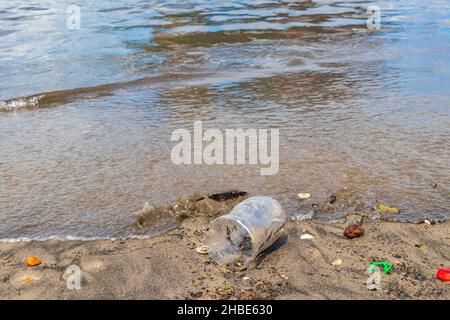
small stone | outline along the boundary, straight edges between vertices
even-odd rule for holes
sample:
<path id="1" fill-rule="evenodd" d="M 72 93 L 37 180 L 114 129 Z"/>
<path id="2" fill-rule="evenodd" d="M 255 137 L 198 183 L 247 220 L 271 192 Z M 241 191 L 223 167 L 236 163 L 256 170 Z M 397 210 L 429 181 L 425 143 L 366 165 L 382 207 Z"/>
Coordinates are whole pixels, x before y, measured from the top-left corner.
<path id="1" fill-rule="evenodd" d="M 203 292 L 201 291 L 198 291 L 194 292 L 190 292 L 190 296 L 193 298 L 200 298 L 203 294 Z"/>
<path id="2" fill-rule="evenodd" d="M 343 264 L 341 263 L 343 263 L 341 259 L 336 259 L 334 260 L 333 260 L 331 264 L 334 266 L 339 266 Z"/>
<path id="3" fill-rule="evenodd" d="M 431 222 L 427 219 L 425 219 L 424 222 L 426 224 L 431 225 Z"/>
<path id="4" fill-rule="evenodd" d="M 241 279 L 244 280 L 249 280 L 250 278 L 251 277 L 245 276 Z"/>
<path id="5" fill-rule="evenodd" d="M 208 254 L 209 248 L 208 246 L 204 245 L 196 248 L 196 252 L 202 255 L 204 255 Z"/>
<path id="6" fill-rule="evenodd" d="M 41 264 L 40 258 L 39 260 L 38 258 L 34 256 L 30 256 L 25 259 L 25 264 L 29 266 L 36 266 Z"/>
<path id="7" fill-rule="evenodd" d="M 191 242 L 187 244 L 188 249 L 192 249 L 191 250 L 196 248 L 196 244 L 193 242 Z"/>
<path id="8" fill-rule="evenodd" d="M 280 277 L 285 280 L 289 280 L 289 277 L 283 274 L 279 274 Z"/>
<path id="9" fill-rule="evenodd" d="M 306 200 L 310 198 L 311 198 L 311 194 L 309 193 L 299 193 L 298 196 L 300 200 Z"/>
<path id="10" fill-rule="evenodd" d="M 314 237 L 310 234 L 306 234 L 308 233 L 302 235 L 301 234 L 300 239 L 306 240 L 309 239 L 314 239 Z"/>
<path id="11" fill-rule="evenodd" d="M 337 201 L 337 197 L 335 195 L 331 195 L 333 196 L 330 196 L 329 203 L 332 204 L 336 202 Z"/>
<path id="12" fill-rule="evenodd" d="M 344 229 L 344 234 L 346 237 L 351 239 L 359 237 L 363 235 L 364 233 L 364 228 L 361 226 L 357 224 L 352 224 L 348 226 L 347 226 L 345 230 Z"/>

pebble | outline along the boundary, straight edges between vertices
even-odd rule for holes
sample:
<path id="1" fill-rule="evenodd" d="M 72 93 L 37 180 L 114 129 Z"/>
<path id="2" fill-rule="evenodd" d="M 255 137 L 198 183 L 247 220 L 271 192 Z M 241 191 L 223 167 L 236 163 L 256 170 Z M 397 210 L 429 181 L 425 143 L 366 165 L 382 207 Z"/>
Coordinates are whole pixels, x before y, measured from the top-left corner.
<path id="1" fill-rule="evenodd" d="M 193 298 L 200 298 L 203 294 L 203 292 L 199 291 L 197 292 L 190 292 L 190 296 Z"/>
<path id="2" fill-rule="evenodd" d="M 337 197 L 335 195 L 331 195 L 333 196 L 330 196 L 329 203 L 332 204 L 336 202 L 337 201 Z"/>
<path id="3" fill-rule="evenodd" d="M 344 234 L 346 237 L 351 239 L 359 237 L 363 235 L 364 233 L 364 228 L 361 226 L 357 224 L 352 224 L 348 226 L 347 226 L 344 232 Z"/>
<path id="4" fill-rule="evenodd" d="M 333 260 L 331 264 L 334 266 L 339 266 L 343 264 L 341 263 L 343 263 L 341 259 L 336 259 L 334 260 Z"/>
<path id="5" fill-rule="evenodd" d="M 300 236 L 300 239 L 306 240 L 307 239 L 314 239 L 314 237 L 310 234 L 304 234 Z"/>
<path id="6" fill-rule="evenodd" d="M 309 193 L 299 193 L 298 195 L 299 199 L 303 200 L 307 200 L 307 199 L 311 198 L 311 194 Z"/>

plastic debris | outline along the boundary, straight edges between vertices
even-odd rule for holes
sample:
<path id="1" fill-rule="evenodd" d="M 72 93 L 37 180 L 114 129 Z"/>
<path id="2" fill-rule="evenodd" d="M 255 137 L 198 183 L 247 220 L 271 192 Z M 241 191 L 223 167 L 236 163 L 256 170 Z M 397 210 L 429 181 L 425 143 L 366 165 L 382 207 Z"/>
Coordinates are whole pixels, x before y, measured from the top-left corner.
<path id="1" fill-rule="evenodd" d="M 438 269 L 436 273 L 436 277 L 441 280 L 446 282 L 450 281 L 450 268 L 440 268 L 442 269 Z"/>
<path id="2" fill-rule="evenodd" d="M 376 208 L 378 211 L 388 213 L 395 214 L 399 213 L 399 210 L 397 208 L 393 207 L 391 207 L 382 203 L 379 203 Z"/>
<path id="3" fill-rule="evenodd" d="M 337 259 L 333 260 L 331 264 L 334 266 L 338 266 L 342 265 L 343 261 L 340 259 Z"/>
<path id="4" fill-rule="evenodd" d="M 307 200 L 307 199 L 311 198 L 311 194 L 309 193 L 299 193 L 298 195 L 299 199 L 303 200 Z"/>
<path id="5" fill-rule="evenodd" d="M 369 271 L 372 271 L 375 266 L 379 265 L 383 266 L 383 270 L 385 274 L 388 274 L 392 268 L 392 264 L 389 263 L 385 261 L 375 261 L 377 262 L 373 262 L 370 264 Z"/>
<path id="6" fill-rule="evenodd" d="M 41 264 L 41 260 L 34 256 L 30 256 L 25 259 L 25 264 L 29 266 L 36 266 Z"/>
<path id="7" fill-rule="evenodd" d="M 300 236 L 300 239 L 306 240 L 309 239 L 314 239 L 314 237 L 310 234 L 304 234 Z"/>
<path id="8" fill-rule="evenodd" d="M 233 270 L 242 270 L 248 268 L 249 264 L 263 251 L 275 242 L 281 234 L 283 227 L 287 221 L 287 216 L 279 203 L 275 199 L 264 196 L 255 196 L 247 199 L 235 206 L 229 214 L 221 216 L 211 222 L 206 241 L 206 244 L 209 248 L 209 256 L 218 264 Z"/>
<path id="9" fill-rule="evenodd" d="M 23 283 L 30 283 L 32 280 L 32 278 L 28 277 L 24 277 L 22 280 Z"/>

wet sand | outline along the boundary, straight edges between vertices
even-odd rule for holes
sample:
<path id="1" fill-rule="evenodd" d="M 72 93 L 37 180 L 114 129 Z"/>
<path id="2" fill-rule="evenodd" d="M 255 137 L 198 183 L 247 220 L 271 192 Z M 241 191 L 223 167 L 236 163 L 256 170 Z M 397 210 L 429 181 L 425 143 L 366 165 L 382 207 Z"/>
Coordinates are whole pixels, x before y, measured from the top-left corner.
<path id="1" fill-rule="evenodd" d="M 5 299 L 450 299 L 450 284 L 435 278 L 436 268 L 450 267 L 450 241 L 449 222 L 434 225 L 368 221 L 364 224 L 366 231 L 363 237 L 350 240 L 343 236 L 344 224 L 327 225 L 311 221 L 289 222 L 285 228 L 284 236 L 259 257 L 252 269 L 245 272 L 233 273 L 222 269 L 210 261 L 207 255 L 200 255 L 195 250 L 203 241 L 208 222 L 205 217 L 186 219 L 180 227 L 160 237 L 130 240 L 68 241 L 21 242 L 0 244 L 0 298 Z M 367 289 L 367 268 L 374 260 L 386 260 L 394 265 L 389 275 L 382 275 L 380 290 L 372 291 Z M 71 265 L 78 265 L 81 270 L 81 290 L 69 290 L 66 285 L 68 274 L 63 272 Z M 23 261 L 30 254 L 42 259 L 42 264 L 35 267 L 26 266 Z M 305 232 L 311 233 L 315 239 L 303 240 L 299 237 Z M 342 259 L 342 265 L 336 266 L 331 264 L 336 259 Z"/>

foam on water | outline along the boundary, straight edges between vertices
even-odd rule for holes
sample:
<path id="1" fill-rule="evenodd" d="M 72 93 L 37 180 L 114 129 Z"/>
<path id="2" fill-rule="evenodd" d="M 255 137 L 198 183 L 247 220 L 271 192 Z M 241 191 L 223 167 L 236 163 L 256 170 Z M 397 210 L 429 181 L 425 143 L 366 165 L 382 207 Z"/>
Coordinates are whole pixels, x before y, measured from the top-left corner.
<path id="1" fill-rule="evenodd" d="M 10 238 L 0 239 L 0 243 L 5 243 L 28 242 L 32 242 L 34 241 L 41 242 L 53 240 L 58 241 L 102 241 L 100 240 L 109 241 L 120 241 L 138 239 L 148 239 L 154 237 L 154 235 L 150 236 L 151 235 L 132 235 L 125 237 L 84 237 L 72 236 L 53 236 L 38 238 L 40 237 L 34 238 L 23 237 L 15 238 Z"/>
<path id="2" fill-rule="evenodd" d="M 39 96 L 35 96 L 26 98 L 19 98 L 7 101 L 0 101 L 0 111 L 13 111 L 23 109 L 34 108 L 38 106 L 39 106 L 39 101 L 41 97 L 42 99 L 42 95 L 37 95 Z"/>

